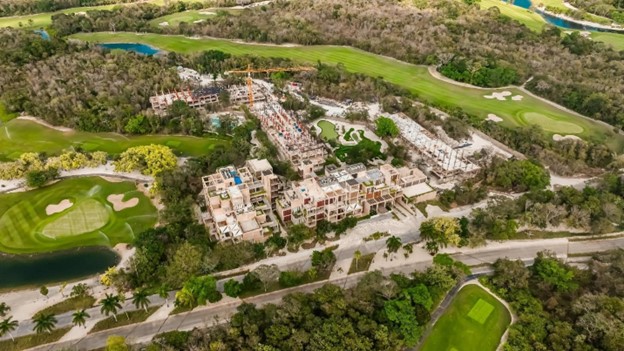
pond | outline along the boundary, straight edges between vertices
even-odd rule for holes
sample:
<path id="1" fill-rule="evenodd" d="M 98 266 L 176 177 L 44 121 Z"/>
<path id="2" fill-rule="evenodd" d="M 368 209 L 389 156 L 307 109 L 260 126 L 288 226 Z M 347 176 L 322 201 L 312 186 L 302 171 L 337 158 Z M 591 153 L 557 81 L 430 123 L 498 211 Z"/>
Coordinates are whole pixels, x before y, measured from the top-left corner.
<path id="1" fill-rule="evenodd" d="M 38 34 L 42 37 L 42 39 L 46 40 L 50 40 L 50 36 L 49 36 L 48 32 L 42 29 L 38 30 L 33 31 Z"/>
<path id="2" fill-rule="evenodd" d="M 99 46 L 112 50 L 119 50 L 130 51 L 145 55 L 150 56 L 157 54 L 159 50 L 148 45 L 136 43 L 108 43 L 104 44 L 99 44 Z"/>
<path id="3" fill-rule="evenodd" d="M 0 289 L 28 286 L 38 286 L 46 284 L 57 283 L 79 279 L 104 272 L 108 268 L 118 264 L 120 257 L 111 249 L 103 247 L 87 247 L 76 249 L 44 254 L 28 255 L 0 255 Z"/>

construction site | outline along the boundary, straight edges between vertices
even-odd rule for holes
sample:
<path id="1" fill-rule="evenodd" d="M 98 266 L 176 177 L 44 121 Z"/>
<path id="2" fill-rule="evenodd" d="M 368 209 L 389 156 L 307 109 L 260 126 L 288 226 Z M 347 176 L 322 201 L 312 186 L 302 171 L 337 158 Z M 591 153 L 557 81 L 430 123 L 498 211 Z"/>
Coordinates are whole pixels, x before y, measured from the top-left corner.
<path id="1" fill-rule="evenodd" d="M 461 148 L 454 147 L 436 137 L 431 133 L 416 122 L 406 116 L 394 115 L 387 116 L 392 119 L 400 130 L 401 139 L 409 145 L 411 145 L 414 151 L 421 156 L 430 169 L 430 172 L 442 181 L 447 181 L 472 177 L 479 171 L 480 167 L 468 159 Z"/>

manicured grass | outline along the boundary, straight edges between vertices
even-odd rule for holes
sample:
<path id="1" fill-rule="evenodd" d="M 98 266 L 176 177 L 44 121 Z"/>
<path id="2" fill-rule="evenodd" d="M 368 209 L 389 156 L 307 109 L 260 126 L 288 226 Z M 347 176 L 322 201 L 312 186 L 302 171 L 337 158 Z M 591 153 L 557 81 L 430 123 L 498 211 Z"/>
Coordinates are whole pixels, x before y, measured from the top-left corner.
<path id="1" fill-rule="evenodd" d="M 579 126 L 573 123 L 568 122 L 554 119 L 542 114 L 534 112 L 527 112 L 522 115 L 522 119 L 528 123 L 526 124 L 535 124 L 541 126 L 545 131 L 550 132 L 556 133 L 575 134 L 579 134 L 583 132 L 583 129 Z"/>
<path id="2" fill-rule="evenodd" d="M 159 309 L 159 306 L 155 306 L 147 308 L 147 313 L 144 309 L 129 312 L 127 313 L 119 313 L 117 316 L 117 322 L 113 316 L 112 316 L 96 323 L 89 333 L 94 333 L 100 331 L 114 328 L 132 324 L 139 323 L 144 321 L 152 314 Z"/>
<path id="3" fill-rule="evenodd" d="M 525 94 L 516 88 L 508 89 L 512 94 L 525 96 L 521 101 L 487 99 L 483 96 L 502 89 L 479 89 L 461 86 L 439 80 L 430 75 L 426 67 L 402 62 L 349 47 L 321 46 L 288 47 L 282 46 L 242 44 L 227 40 L 213 39 L 192 39 L 181 36 L 170 36 L 153 34 L 113 33 L 79 33 L 71 38 L 97 42 L 134 42 L 147 44 L 164 50 L 186 53 L 212 49 L 219 50 L 235 55 L 250 54 L 267 57 L 281 57 L 304 63 L 314 64 L 318 61 L 333 64 L 342 63 L 347 70 L 365 74 L 375 77 L 383 77 L 386 81 L 404 87 L 430 103 L 451 107 L 460 107 L 469 113 L 477 115 L 485 119 L 489 113 L 495 113 L 503 119 L 502 125 L 513 127 L 524 125 L 521 115 L 528 112 L 538 112 L 552 119 L 566 121 L 577 125 L 584 130 L 579 136 L 592 141 L 605 143 L 618 152 L 624 149 L 624 136 L 615 135 L 610 127 L 600 124 L 595 121 L 579 117 Z"/>
<path id="4" fill-rule="evenodd" d="M 29 15 L 6 17 L 0 17 L 0 27 L 29 28 L 39 28 L 49 26 L 52 22 L 52 17 L 53 15 L 62 13 L 69 14 L 80 12 L 84 12 L 92 10 L 108 10 L 119 5 L 104 5 L 100 6 L 80 7 L 66 9 L 54 12 L 49 12 Z"/>
<path id="5" fill-rule="evenodd" d="M 227 138 L 212 136 L 199 137 L 187 136 L 159 135 L 129 136 L 113 133 L 91 133 L 76 131 L 64 133 L 41 125 L 31 121 L 15 119 L 0 126 L 0 161 L 12 160 L 18 158 L 22 153 L 31 152 L 45 152 L 49 155 L 58 154 L 67 149 L 74 147 L 80 147 L 86 151 L 103 151 L 113 154 L 119 154 L 131 147 L 142 145 L 159 144 L 168 146 L 179 154 L 186 156 L 198 156 L 205 155 L 219 145 L 228 146 L 231 141 Z"/>
<path id="6" fill-rule="evenodd" d="M 150 24 L 159 28 L 161 23 L 166 22 L 169 24 L 167 25 L 173 27 L 177 26 L 182 22 L 193 24 L 194 22 L 212 17 L 216 15 L 216 9 L 206 9 L 202 10 L 191 10 L 172 14 L 161 17 L 155 19 L 150 21 Z M 211 12 L 215 14 L 207 14 Z"/>
<path id="7" fill-rule="evenodd" d="M 532 30 L 540 33 L 545 26 L 546 22 L 543 17 L 531 10 L 522 8 L 500 0 L 480 0 L 479 5 L 481 9 L 488 9 L 492 7 L 498 7 L 501 13 L 502 14 L 520 22 Z"/>
<path id="8" fill-rule="evenodd" d="M 33 334 L 17 338 L 16 337 L 14 343 L 10 338 L 6 340 L 0 341 L 0 350 L 5 351 L 19 351 L 31 348 L 40 345 L 51 343 L 57 341 L 72 328 L 67 326 L 66 328 L 58 329 L 53 330 L 51 333 Z"/>
<path id="9" fill-rule="evenodd" d="M 494 351 L 498 347 L 501 338 L 511 321 L 511 316 L 505 307 L 494 297 L 477 285 L 467 285 L 461 289 L 448 308 L 434 326 L 432 331 L 420 350 L 425 351 Z"/>
<path id="10" fill-rule="evenodd" d="M 15 253 L 31 253 L 52 251 L 77 247 L 94 245 L 113 246 L 120 242 L 129 243 L 137 233 L 154 226 L 157 220 L 157 210 L 146 196 L 138 190 L 133 182 L 108 182 L 96 176 L 64 180 L 49 186 L 27 192 L 0 194 L 0 252 Z M 124 194 L 124 201 L 134 198 L 140 199 L 137 206 L 117 212 L 113 210 L 112 205 L 105 199 L 112 194 Z M 71 200 L 73 206 L 61 212 L 47 216 L 46 207 L 51 204 L 57 204 L 66 199 Z M 91 215 L 97 211 L 97 219 Z"/>
<path id="11" fill-rule="evenodd" d="M 338 138 L 338 134 L 336 130 L 336 126 L 332 123 L 328 121 L 324 120 L 317 122 L 318 127 L 321 128 L 321 137 L 327 140 L 334 140 Z"/>
<path id="12" fill-rule="evenodd" d="M 373 141 L 363 136 L 363 131 L 360 131 L 360 135 L 361 141 L 359 141 L 357 145 L 343 145 L 337 148 L 335 152 L 336 157 L 342 161 L 346 161 L 349 152 L 356 152 L 352 149 L 362 150 L 366 150 L 370 156 L 368 160 L 371 160 L 375 158 L 379 158 L 383 156 L 383 154 L 381 151 L 381 143 L 377 141 Z"/>
<path id="13" fill-rule="evenodd" d="M 88 295 L 86 296 L 80 296 L 69 298 L 54 305 L 48 307 L 36 313 L 37 314 L 41 313 L 59 315 L 67 312 L 71 312 L 79 310 L 91 308 L 96 301 L 94 297 Z"/>
<path id="14" fill-rule="evenodd" d="M 356 265 L 356 262 L 355 257 L 352 261 L 349 269 L 348 274 L 351 274 L 364 271 L 368 271 L 374 257 L 375 257 L 375 253 L 369 253 L 371 254 L 362 255 Z"/>
<path id="15" fill-rule="evenodd" d="M 13 113 L 8 113 L 5 108 L 4 105 L 0 104 L 0 126 L 2 126 L 3 122 L 7 122 L 17 117 L 17 114 Z"/>
<path id="16" fill-rule="evenodd" d="M 592 32 L 590 37 L 594 40 L 602 42 L 616 50 L 620 51 L 624 50 L 624 34 L 613 33 L 601 32 Z"/>

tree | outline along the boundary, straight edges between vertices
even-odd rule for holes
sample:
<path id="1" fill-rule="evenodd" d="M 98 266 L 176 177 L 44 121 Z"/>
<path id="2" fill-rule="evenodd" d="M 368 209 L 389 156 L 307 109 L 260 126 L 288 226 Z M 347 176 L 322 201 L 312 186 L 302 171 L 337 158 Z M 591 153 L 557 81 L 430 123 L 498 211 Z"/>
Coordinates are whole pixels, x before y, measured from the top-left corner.
<path id="1" fill-rule="evenodd" d="M 146 290 L 142 289 L 137 289 L 134 293 L 132 297 L 132 302 L 137 309 L 141 308 L 145 310 L 147 313 L 147 307 L 149 306 L 150 302 L 148 294 Z"/>
<path id="2" fill-rule="evenodd" d="M 89 293 L 89 287 L 84 283 L 80 283 L 73 286 L 70 295 L 70 297 L 83 297 L 88 295 Z"/>
<path id="3" fill-rule="evenodd" d="M 45 297 L 47 297 L 47 296 L 49 292 L 48 288 L 46 286 L 42 286 L 39 291 L 41 292 L 39 293 Z"/>
<path id="4" fill-rule="evenodd" d="M 356 250 L 353 257 L 354 257 L 356 269 L 356 270 L 360 269 L 358 267 L 359 260 L 361 259 L 362 254 L 360 250 Z"/>
<path id="5" fill-rule="evenodd" d="M 11 308 L 6 302 L 2 302 L 1 304 L 0 302 L 0 317 L 5 317 L 7 314 L 11 309 Z"/>
<path id="6" fill-rule="evenodd" d="M 386 241 L 388 252 L 392 253 L 396 253 L 402 246 L 402 244 L 401 239 L 395 236 L 390 236 Z"/>
<path id="7" fill-rule="evenodd" d="M 268 285 L 274 282 L 277 282 L 280 276 L 280 271 L 277 265 L 273 264 L 274 265 L 263 265 L 265 264 L 259 266 L 253 271 L 261 281 L 265 292 L 268 290 Z"/>
<path id="8" fill-rule="evenodd" d="M 456 218 L 446 217 L 435 217 L 422 223 L 420 227 L 420 235 L 426 242 L 426 247 L 430 253 L 437 253 L 439 247 L 446 247 L 449 245 L 453 245 L 457 246 L 461 240 L 460 234 L 461 230 L 458 220 Z"/>
<path id="9" fill-rule="evenodd" d="M 527 289 L 529 285 L 529 271 L 521 260 L 512 261 L 507 259 L 499 259 L 493 263 L 494 273 L 490 280 L 492 284 L 500 289 L 504 289 L 504 292 L 513 292 L 518 290 Z"/>
<path id="10" fill-rule="evenodd" d="M 232 279 L 229 279 L 228 281 L 224 283 L 224 291 L 227 296 L 235 298 L 239 296 L 239 295 L 242 291 L 242 287 L 240 283 L 236 280 Z"/>
<path id="11" fill-rule="evenodd" d="M 184 284 L 181 290 L 176 293 L 176 303 L 179 305 L 189 307 L 206 304 L 207 301 L 214 302 L 220 300 L 221 296 L 216 287 L 216 280 L 213 276 L 205 275 L 207 276 L 193 277 L 186 282 Z"/>
<path id="12" fill-rule="evenodd" d="M 167 285 L 166 284 L 162 284 L 159 288 L 158 291 L 158 296 L 166 300 L 165 301 L 168 308 L 169 305 L 169 289 Z"/>
<path id="13" fill-rule="evenodd" d="M 55 327 L 57 320 L 53 314 L 39 313 L 32 318 L 34 325 L 33 329 L 38 335 L 45 332 L 50 333 Z"/>
<path id="14" fill-rule="evenodd" d="M 43 186 L 51 180 L 58 176 L 58 171 L 55 169 L 50 169 L 46 170 L 31 170 L 26 173 L 26 183 L 28 187 L 34 188 L 38 188 Z"/>
<path id="15" fill-rule="evenodd" d="M 380 117 L 375 121 L 376 125 L 376 134 L 382 137 L 396 137 L 399 133 L 399 129 L 393 120 L 389 118 L 385 117 Z"/>
<path id="16" fill-rule="evenodd" d="M 76 326 L 82 326 L 86 328 L 86 319 L 91 317 L 90 316 L 84 309 L 76 311 L 72 315 L 72 323 Z"/>
<path id="17" fill-rule="evenodd" d="M 162 145 L 157 145 L 153 144 L 134 147 L 128 149 L 120 155 L 119 159 L 114 164 L 116 172 L 130 172 L 138 170 L 144 175 L 155 176 L 165 171 L 174 169 L 177 165 L 177 158 L 173 152 L 169 147 Z"/>
<path id="18" fill-rule="evenodd" d="M 541 281 L 546 284 L 546 288 L 549 289 L 552 287 L 559 292 L 570 292 L 575 290 L 578 288 L 578 284 L 575 280 L 575 274 L 573 270 L 560 261 L 554 256 L 548 253 L 539 252 L 532 267 L 534 271 Z"/>
<path id="19" fill-rule="evenodd" d="M 100 301 L 101 305 L 101 309 L 100 310 L 104 315 L 108 316 L 112 313 L 114 317 L 115 321 L 117 321 L 117 313 L 122 307 L 119 296 L 107 293 L 104 298 Z"/>
<path id="20" fill-rule="evenodd" d="M 128 351 L 129 349 L 128 345 L 127 345 L 124 336 L 119 336 L 113 335 L 108 337 L 106 344 L 105 351 Z"/>
<path id="21" fill-rule="evenodd" d="M 15 341 L 14 336 L 13 338 L 12 332 L 18 327 L 19 323 L 15 320 L 12 319 L 12 317 L 8 317 L 10 318 L 3 319 L 0 323 L 0 337 L 2 337 L 7 334 L 11 337 L 12 341 Z"/>
<path id="22" fill-rule="evenodd" d="M 403 299 L 399 299 L 397 300 L 389 300 L 384 305 L 384 311 L 388 319 L 397 326 L 405 341 L 405 344 L 409 347 L 415 346 L 422 332 L 422 326 L 420 326 L 416 318 L 416 312 L 410 301 Z"/>
<path id="23" fill-rule="evenodd" d="M 322 251 L 313 251 L 311 261 L 312 266 L 316 268 L 320 271 L 325 271 L 329 270 L 333 266 L 336 261 L 336 257 L 334 253 L 331 249 L 327 248 Z"/>
<path id="24" fill-rule="evenodd" d="M 201 271 L 203 254 L 200 248 L 188 242 L 185 242 L 178 247 L 166 268 L 166 279 L 169 286 L 174 287 L 179 287 L 186 281 Z"/>

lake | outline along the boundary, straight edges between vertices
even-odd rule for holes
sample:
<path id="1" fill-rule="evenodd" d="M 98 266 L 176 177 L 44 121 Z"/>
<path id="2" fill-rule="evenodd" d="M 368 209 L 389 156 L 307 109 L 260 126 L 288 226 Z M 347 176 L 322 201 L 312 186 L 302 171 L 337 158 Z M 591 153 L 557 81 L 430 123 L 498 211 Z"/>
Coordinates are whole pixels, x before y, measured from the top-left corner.
<path id="1" fill-rule="evenodd" d="M 159 50 L 148 45 L 136 43 L 107 43 L 103 44 L 99 44 L 99 46 L 112 50 L 119 50 L 130 51 L 145 55 L 150 56 L 157 54 Z"/>
<path id="2" fill-rule="evenodd" d="M 118 264 L 120 257 L 111 249 L 104 247 L 87 247 L 76 249 L 43 254 L 29 255 L 0 255 L 0 289 L 28 286 L 38 286 L 46 284 L 57 283 L 79 279 L 104 272 L 108 268 Z"/>

